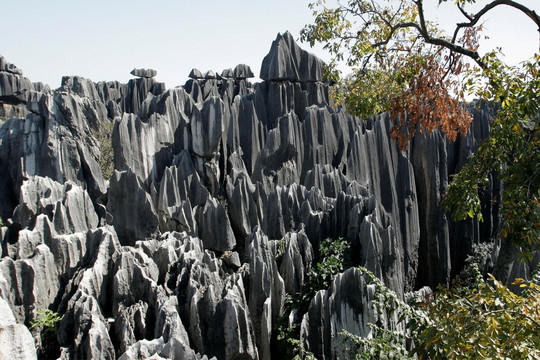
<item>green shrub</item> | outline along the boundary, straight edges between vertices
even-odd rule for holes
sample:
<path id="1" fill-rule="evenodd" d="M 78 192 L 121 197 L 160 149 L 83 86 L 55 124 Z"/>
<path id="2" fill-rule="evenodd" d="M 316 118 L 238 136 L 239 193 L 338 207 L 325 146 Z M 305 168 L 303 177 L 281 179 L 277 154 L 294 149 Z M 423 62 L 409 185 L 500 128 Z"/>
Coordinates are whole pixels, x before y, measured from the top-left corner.
<path id="1" fill-rule="evenodd" d="M 42 336 L 45 334 L 56 331 L 58 322 L 62 319 L 61 318 L 58 313 L 52 311 L 52 310 L 47 309 L 45 310 L 38 310 L 37 312 L 38 316 L 33 320 L 32 319 L 30 328 L 31 330 L 35 328 L 40 329 Z"/>
<path id="2" fill-rule="evenodd" d="M 350 256 L 350 246 L 349 242 L 341 238 L 336 240 L 330 239 L 323 240 L 320 246 L 320 260 L 306 272 L 305 281 L 300 292 L 293 294 L 286 294 L 285 311 L 278 321 L 275 329 L 277 336 L 277 347 L 281 358 L 308 359 L 314 359 L 313 355 L 305 350 L 300 341 L 300 323 L 296 322 L 289 326 L 288 320 L 292 311 L 297 311 L 298 319 L 302 319 L 303 315 L 307 312 L 311 300 L 319 290 L 325 290 L 329 287 L 334 276 L 342 272 L 351 265 Z"/>
<path id="3" fill-rule="evenodd" d="M 40 310 L 37 312 L 38 316 L 30 323 L 30 329 L 40 333 L 41 345 L 39 348 L 39 358 L 46 359 L 57 359 L 60 355 L 60 348 L 56 334 L 58 323 L 61 319 L 58 313 L 48 309 L 44 310 Z"/>

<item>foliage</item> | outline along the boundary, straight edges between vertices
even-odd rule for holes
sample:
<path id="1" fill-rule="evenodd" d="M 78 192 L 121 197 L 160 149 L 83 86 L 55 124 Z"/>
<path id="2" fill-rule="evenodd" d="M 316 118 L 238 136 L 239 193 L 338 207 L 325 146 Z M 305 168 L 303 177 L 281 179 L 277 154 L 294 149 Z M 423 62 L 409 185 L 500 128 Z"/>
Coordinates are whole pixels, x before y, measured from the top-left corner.
<path id="1" fill-rule="evenodd" d="M 306 280 L 302 287 L 301 292 L 292 297 L 292 302 L 291 307 L 299 310 L 302 314 L 306 312 L 309 306 L 311 300 L 319 290 L 327 289 L 336 275 L 342 272 L 351 265 L 350 260 L 350 243 L 342 238 L 336 240 L 328 239 L 322 241 L 320 248 L 320 261 L 310 268 L 306 275 Z"/>
<path id="2" fill-rule="evenodd" d="M 98 140 L 100 152 L 99 163 L 102 171 L 103 177 L 107 180 L 109 180 L 114 172 L 114 150 L 112 144 L 112 139 L 111 137 L 114 124 L 113 122 L 103 121 L 105 122 L 100 123 L 98 130 L 93 132 L 94 136 Z"/>
<path id="3" fill-rule="evenodd" d="M 44 310 L 38 310 L 37 313 L 38 315 L 31 323 L 30 329 L 38 328 L 42 329 L 42 333 L 55 332 L 57 327 L 57 323 L 62 319 L 59 314 L 49 309 Z"/>
<path id="4" fill-rule="evenodd" d="M 30 327 L 31 330 L 39 331 L 41 339 L 41 344 L 39 348 L 39 358 L 52 359 L 57 359 L 60 355 L 60 348 L 56 334 L 58 323 L 61 319 L 59 314 L 49 309 L 44 310 L 39 310 L 37 313 L 38 316 L 31 322 Z"/>
<path id="5" fill-rule="evenodd" d="M 506 183 L 496 201 L 502 202 L 503 226 L 499 235 L 524 250 L 526 256 L 540 237 L 540 169 L 536 166 L 540 161 L 539 111 L 540 98 L 539 55 L 519 66 L 511 67 L 502 63 L 499 49 L 480 55 L 477 50 L 482 31 L 481 23 L 496 7 L 509 6 L 521 11 L 525 19 L 533 21 L 540 31 L 540 16 L 515 0 L 494 0 L 486 2 L 476 13 L 468 10 L 475 0 L 454 0 L 453 5 L 463 14 L 463 21 L 456 24 L 453 33 L 447 34 L 441 31 L 437 23 L 426 19 L 422 0 L 357 0 L 337 1 L 335 7 L 326 7 L 326 0 L 319 0 L 311 5 L 315 20 L 301 31 L 301 39 L 312 44 L 319 42 L 334 56 L 328 67 L 328 77 L 336 80 L 338 85 L 334 94 L 337 104 L 343 104 L 352 113 L 364 117 L 383 111 L 389 111 L 398 124 L 390 132 L 403 150 L 416 132 L 441 130 L 451 142 L 459 134 L 465 134 L 471 123 L 471 116 L 463 107 L 465 95 L 472 95 L 501 106 L 489 134 L 476 154 L 454 178 L 448 189 L 445 204 L 456 221 L 475 216 L 482 218 L 478 191 L 488 183 L 488 174 L 496 173 Z M 342 61 L 353 70 L 352 75 L 342 78 L 336 67 Z M 439 4 L 449 1 L 439 0 Z"/>
<path id="6" fill-rule="evenodd" d="M 276 327 L 278 346 L 279 350 L 282 352 L 281 357 L 304 359 L 312 359 L 313 355 L 306 351 L 299 340 L 300 336 L 300 324 L 296 322 L 289 324 L 289 316 L 294 310 L 297 319 L 302 319 L 303 315 L 307 312 L 311 300 L 319 290 L 324 290 L 329 287 L 334 276 L 342 272 L 350 266 L 350 244 L 345 240 L 341 238 L 335 240 L 329 239 L 323 240 L 320 246 L 320 261 L 310 268 L 306 274 L 305 281 L 300 292 L 292 295 L 287 293 L 286 300 L 286 307 L 284 313 L 280 318 Z"/>
<path id="7" fill-rule="evenodd" d="M 441 289 L 426 302 L 408 304 L 401 300 L 379 280 L 366 270 L 361 269 L 375 287 L 375 297 L 373 311 L 379 314 L 387 313 L 395 316 L 399 325 L 394 329 L 389 329 L 379 324 L 370 324 L 372 332 L 369 337 L 364 338 L 345 332 L 341 332 L 346 338 L 344 344 L 356 359 L 407 359 L 411 358 L 432 359 L 537 359 L 540 355 L 540 287 L 536 284 L 540 279 L 540 272 L 529 282 L 518 278 L 513 284 L 518 284 L 525 290 L 520 294 L 516 294 L 491 276 L 488 282 L 483 279 L 476 266 L 472 268 L 476 270 L 476 286 L 471 288 L 459 286 L 452 289 Z M 409 350 L 406 344 L 415 344 L 414 348 Z"/>
<path id="8" fill-rule="evenodd" d="M 468 27 L 452 37 L 445 36 L 438 28 L 436 23 L 424 19 L 423 2 L 410 0 L 392 1 L 350 0 L 343 4 L 338 1 L 336 8 L 327 8 L 324 0 L 309 5 L 314 10 L 315 22 L 305 27 L 301 33 L 302 40 L 311 43 L 320 42 L 334 56 L 328 68 L 328 76 L 339 84 L 334 94 L 337 104 L 344 104 L 350 112 L 364 118 L 383 111 L 389 111 L 398 123 L 391 133 L 403 150 L 409 141 L 417 131 L 432 131 L 439 128 L 453 141 L 458 133 L 465 134 L 470 125 L 472 118 L 462 105 L 464 80 L 462 74 L 470 68 L 465 56 L 477 53 L 480 27 Z M 341 78 L 337 66 L 342 61 L 354 71 L 349 77 Z M 447 49 L 451 43 L 453 52 Z"/>
<path id="9" fill-rule="evenodd" d="M 468 217 L 481 216 L 480 208 L 479 189 L 490 184 L 487 175 L 494 171 L 506 183 L 499 196 L 502 206 L 501 213 L 505 220 L 500 233 L 501 238 L 510 238 L 513 243 L 525 250 L 524 254 L 530 255 L 531 251 L 540 238 L 540 170 L 537 165 L 540 161 L 540 78 L 539 73 L 540 55 L 518 67 L 507 67 L 492 56 L 485 59 L 491 65 L 489 70 L 492 81 L 487 87 L 476 88 L 484 97 L 493 100 L 502 99 L 501 106 L 493 123 L 489 135 L 483 142 L 476 153 L 469 162 L 453 179 L 447 190 L 447 198 L 445 204 L 456 220 L 462 220 Z"/>
<path id="10" fill-rule="evenodd" d="M 519 295 L 513 292 L 492 276 L 487 283 L 478 273 L 476 289 L 460 288 L 449 290 L 440 290 L 432 301 L 427 304 L 426 311 L 432 322 L 421 324 L 417 346 L 413 352 L 421 358 L 438 359 L 540 359 L 540 288 L 533 282 L 517 279 L 514 283 L 528 290 Z"/>

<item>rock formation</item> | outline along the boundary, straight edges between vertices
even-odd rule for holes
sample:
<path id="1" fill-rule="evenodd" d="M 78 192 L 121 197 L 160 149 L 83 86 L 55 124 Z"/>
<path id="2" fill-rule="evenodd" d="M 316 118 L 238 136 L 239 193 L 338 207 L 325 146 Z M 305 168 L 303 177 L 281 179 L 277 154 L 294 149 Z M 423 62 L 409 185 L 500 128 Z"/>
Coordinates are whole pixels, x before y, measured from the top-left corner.
<path id="1" fill-rule="evenodd" d="M 476 110 L 474 126 L 468 135 L 450 146 L 440 133 L 415 138 L 405 153 L 388 136 L 393 123 L 386 113 L 363 121 L 329 105 L 329 85 L 322 77 L 323 62 L 298 46 L 288 32 L 277 36 L 262 64 L 260 84 L 247 81 L 254 74 L 246 64 L 221 72 L 192 70 L 184 86 L 168 90 L 154 79 L 155 70 L 135 69 L 129 83 L 94 82 L 77 76 L 64 77 L 60 88 L 54 91 L 26 80 L 19 69 L 0 58 L 0 100 L 6 114 L 0 126 L 0 213 L 5 225 L 1 228 L 0 303 L 0 355 L 35 359 L 37 346 L 27 328 L 38 316 L 38 310 L 50 309 L 62 315 L 56 334 L 62 359 L 136 359 L 140 358 L 231 359 L 272 359 L 274 326 L 283 312 L 286 294 L 300 291 L 310 268 L 320 259 L 320 243 L 326 238 L 344 238 L 351 243 L 353 264 L 367 267 L 399 294 L 449 281 L 475 243 L 488 241 L 498 224 L 497 206 L 488 207 L 490 224 L 452 223 L 439 205 L 450 175 L 459 170 L 489 129 L 490 110 Z M 335 278 L 330 287 L 316 294 L 302 323 L 302 340 L 320 359 L 340 357 L 335 326 L 360 334 L 366 333 L 370 289 L 353 268 Z M 105 139 L 96 135 L 112 123 L 113 158 L 105 159 Z M 115 171 L 110 179 L 104 179 L 100 161 L 114 162 Z"/>

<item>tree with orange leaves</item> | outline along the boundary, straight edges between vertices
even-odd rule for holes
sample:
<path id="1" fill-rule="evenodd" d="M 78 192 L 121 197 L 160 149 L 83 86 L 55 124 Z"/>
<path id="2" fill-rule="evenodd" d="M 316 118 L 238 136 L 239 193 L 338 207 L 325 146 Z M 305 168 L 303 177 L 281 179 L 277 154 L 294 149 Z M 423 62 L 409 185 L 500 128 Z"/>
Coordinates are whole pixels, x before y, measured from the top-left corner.
<path id="1" fill-rule="evenodd" d="M 540 56 L 536 55 L 519 66 L 511 67 L 505 64 L 497 50 L 481 55 L 477 51 L 482 28 L 480 24 L 496 7 L 505 6 L 519 10 L 528 21 L 533 21 L 540 31 L 540 18 L 536 12 L 514 0 L 490 0 L 475 13 L 469 10 L 476 0 L 452 0 L 463 16 L 463 21 L 458 23 L 451 34 L 444 33 L 435 22 L 426 19 L 423 0 L 357 0 L 337 1 L 333 7 L 328 7 L 325 0 L 320 0 L 309 5 L 314 11 L 315 22 L 302 29 L 301 38 L 313 45 L 319 41 L 334 56 L 327 68 L 327 77 L 337 82 L 333 95 L 337 104 L 345 106 L 349 112 L 364 118 L 386 110 L 394 117 L 396 125 L 390 133 L 403 151 L 416 133 L 440 130 L 451 142 L 468 131 L 472 118 L 465 106 L 465 97 L 470 94 L 501 106 L 489 135 L 469 162 L 453 179 L 447 190 L 446 205 L 456 220 L 477 216 L 481 218 L 478 190 L 487 183 L 487 174 L 494 171 L 506 182 L 500 197 L 504 224 L 499 235 L 524 250 L 526 256 L 540 240 L 540 109 L 540 79 L 539 74 Z M 343 62 L 352 70 L 352 74 L 342 78 L 336 66 Z"/>

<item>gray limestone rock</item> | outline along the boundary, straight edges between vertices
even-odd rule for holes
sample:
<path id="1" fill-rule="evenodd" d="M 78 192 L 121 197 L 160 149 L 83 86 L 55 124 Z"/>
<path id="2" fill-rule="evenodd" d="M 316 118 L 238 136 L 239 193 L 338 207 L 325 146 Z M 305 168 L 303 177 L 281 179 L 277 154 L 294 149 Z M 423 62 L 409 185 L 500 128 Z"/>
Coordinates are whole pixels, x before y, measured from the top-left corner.
<path id="1" fill-rule="evenodd" d="M 446 144 L 446 140 L 440 132 L 434 132 L 428 135 L 424 134 L 415 137 L 412 149 L 411 159 L 414 169 L 417 191 L 420 226 L 420 231 L 418 283 L 427 285 L 433 288 L 438 284 L 446 284 L 450 283 L 451 260 L 449 230 L 446 212 L 441 211 L 443 195 L 448 184 L 448 176 Z"/>
<path id="2" fill-rule="evenodd" d="M 249 309 L 256 336 L 256 341 L 259 352 L 260 359 L 270 359 L 270 341 L 272 329 L 272 325 L 282 313 L 285 296 L 285 291 L 283 279 L 279 273 L 277 264 L 275 260 L 276 254 L 276 241 L 270 241 L 260 228 L 256 227 L 253 232 L 246 239 L 246 252 L 249 256 L 250 276 Z"/>
<path id="3" fill-rule="evenodd" d="M 136 240 L 144 239 L 149 237 L 158 231 L 158 218 L 151 195 L 145 191 L 146 186 L 143 183 L 130 169 L 122 172 L 115 171 L 112 177 L 108 194 L 109 200 L 107 204 L 107 210 L 113 219 L 111 223 L 115 228 L 121 243 L 129 245 L 134 244 Z"/>
<path id="4" fill-rule="evenodd" d="M 339 353 L 343 339 L 338 333 L 343 330 L 359 336 L 367 336 L 371 331 L 368 324 L 386 319 L 378 319 L 371 305 L 375 290 L 374 285 L 368 285 L 358 269 L 352 268 L 341 274 L 336 276 L 332 282 L 328 290 L 319 291 L 311 301 L 308 312 L 304 316 L 301 326 L 301 340 L 306 349 L 314 354 L 317 359 L 328 359 L 341 358 L 348 355 Z"/>
<path id="5" fill-rule="evenodd" d="M 251 78 L 255 77 L 249 66 L 244 64 L 238 64 L 233 71 L 232 77 L 236 79 L 243 79 Z"/>
<path id="6" fill-rule="evenodd" d="M 98 218 L 89 195 L 79 186 L 68 181 L 63 185 L 45 177 L 32 176 L 21 185 L 19 204 L 15 210 L 13 220 L 19 224 L 24 228 L 32 229 L 36 221 L 36 217 L 41 214 L 45 214 L 54 225 L 55 234 L 68 234 L 80 232 L 84 232 L 90 229 L 95 229 L 98 224 Z"/>
<path id="7" fill-rule="evenodd" d="M 18 260 L 14 260 L 6 256 L 0 260 L 0 297 L 9 303 L 15 317 L 19 323 L 29 322 L 35 318 L 38 310 L 43 310 L 47 309 L 54 303 L 60 289 L 60 283 L 58 274 L 56 269 L 54 256 L 46 245 L 42 244 L 37 246 L 31 258 Z"/>
<path id="8" fill-rule="evenodd" d="M 182 151 L 175 159 L 173 166 L 166 168 L 159 188 L 157 206 L 159 217 L 161 231 L 185 231 L 193 235 L 198 235 L 198 227 L 194 217 L 194 212 L 193 207 L 200 206 L 205 204 L 210 195 L 208 191 L 201 182 L 200 178 L 187 151 Z"/>
<path id="9" fill-rule="evenodd" d="M 114 149 L 114 166 L 116 170 L 125 170 L 129 169 L 147 184 L 153 181 L 160 181 L 166 166 L 168 166 L 172 163 L 173 155 L 172 145 L 178 140 L 175 135 L 176 131 L 182 127 L 182 118 L 177 116 L 170 116 L 169 113 L 165 114 L 154 113 L 147 119 L 143 121 L 140 117 L 132 114 L 124 114 L 121 120 L 116 120 L 112 135 L 112 141 Z"/>
<path id="10" fill-rule="evenodd" d="M 191 239 L 183 245 L 186 250 L 179 260 L 178 266 L 179 271 L 177 290 L 181 312 L 181 316 L 189 334 L 192 347 L 196 352 L 202 353 L 222 359 L 234 359 L 238 358 L 257 359 L 258 355 L 251 318 L 251 313 L 247 304 L 243 279 L 240 274 L 228 274 L 221 272 L 222 266 L 220 260 L 215 257 L 212 252 L 203 249 L 202 241 L 197 239 Z"/>
<path id="11" fill-rule="evenodd" d="M 221 78 L 225 79 L 229 79 L 234 77 L 233 71 L 230 67 L 229 69 L 224 69 L 220 75 Z"/>
<path id="12" fill-rule="evenodd" d="M 209 198 L 204 205 L 197 209 L 197 219 L 199 226 L 199 236 L 203 241 L 205 248 L 222 252 L 233 249 L 236 244 L 236 240 L 230 224 L 230 222 L 225 209 L 222 204 L 213 198 Z"/>
<path id="13" fill-rule="evenodd" d="M 135 68 L 129 73 L 132 75 L 142 78 L 152 78 L 156 76 L 157 75 L 157 71 L 152 69 L 146 69 L 138 68 L 140 69 Z"/>
<path id="14" fill-rule="evenodd" d="M 196 110 L 194 112 L 194 117 L 192 121 L 191 129 L 193 136 L 193 151 L 198 155 L 202 157 L 210 157 L 215 155 L 224 130 L 225 130 L 225 120 L 227 117 L 226 109 L 222 100 L 216 97 L 211 97 L 205 101 L 200 112 Z"/>
<path id="15" fill-rule="evenodd" d="M 296 43 L 291 34 L 287 31 L 283 35 L 279 34 L 273 42 L 269 53 L 263 60 L 260 75 L 261 79 L 269 81 L 282 81 L 286 80 L 307 82 L 308 81 L 322 81 L 323 62 L 315 56 L 300 48 Z"/>
<path id="16" fill-rule="evenodd" d="M 210 70 L 208 70 L 208 71 L 204 73 L 203 78 L 207 80 L 212 79 L 216 79 L 216 75 L 214 71 Z"/>
<path id="17" fill-rule="evenodd" d="M 2 112 L 6 115 L 11 112 L 16 111 L 18 105 L 25 104 L 28 102 L 28 97 L 34 91 L 34 87 L 30 80 L 23 76 L 23 72 L 13 64 L 8 63 L 1 55 L 0 58 L 0 104 L 2 104 Z M 24 108 L 20 108 L 20 109 L 24 112 Z"/>
<path id="18" fill-rule="evenodd" d="M 285 247 L 279 270 L 284 282 L 285 290 L 288 294 L 295 294 L 301 291 L 304 282 L 305 276 L 311 267 L 314 259 L 313 260 L 314 255 L 312 246 L 304 231 L 301 232 L 287 233 L 283 239 L 284 244 Z"/>
<path id="19" fill-rule="evenodd" d="M 61 84 L 61 90 L 65 91 L 69 91 L 82 97 L 86 97 L 91 99 L 95 101 L 99 101 L 100 97 L 94 84 L 91 80 L 78 76 L 63 76 Z"/>
<path id="20" fill-rule="evenodd" d="M 114 265 L 119 255 L 121 247 L 113 228 L 108 227 L 98 229 L 93 235 L 93 240 L 96 244 L 96 250 L 87 267 L 82 269 L 69 282 L 66 287 L 65 295 L 59 309 L 64 315 L 60 321 L 57 334 L 61 346 L 67 349 L 68 357 L 74 359 L 98 358 L 107 359 L 115 359 L 115 351 L 108 330 L 108 322 L 103 312 L 105 308 L 110 308 L 112 289 Z"/>
<path id="21" fill-rule="evenodd" d="M 209 358 L 205 355 L 200 355 L 175 338 L 172 338 L 168 341 L 166 343 L 162 337 L 157 339 L 149 340 L 141 340 L 135 343 L 124 353 L 119 358 L 119 360 L 125 360 L 152 359 L 156 360 L 163 359 L 174 359 L 197 360 L 208 360 Z M 217 360 L 214 356 L 209 360 Z"/>
<path id="22" fill-rule="evenodd" d="M 204 77 L 201 71 L 195 68 L 193 68 L 190 73 L 189 76 L 189 78 L 197 80 L 198 79 L 203 79 Z"/>
<path id="23" fill-rule="evenodd" d="M 15 318 L 9 305 L 5 300 L 0 297 L 0 358 L 5 359 L 28 360 L 37 359 L 37 357 L 34 339 L 26 326 L 17 323 Z"/>
<path id="24" fill-rule="evenodd" d="M 45 95 L 40 102 L 41 115 L 30 114 L 24 119 L 10 119 L 0 127 L 0 161 L 7 170 L 0 175 L 0 183 L 13 192 L 13 198 L 18 196 L 20 187 L 25 178 L 36 175 L 44 177 L 48 177 L 57 182 L 62 183 L 69 181 L 86 188 L 92 199 L 96 199 L 105 193 L 106 188 L 101 169 L 97 161 L 100 155 L 98 144 L 92 134 L 91 127 L 98 126 L 106 117 L 104 109 L 88 98 L 81 98 L 68 93 L 58 92 L 53 95 Z M 10 217 L 15 205 L 13 201 L 5 198 L 6 194 L 0 196 L 1 214 L 4 218 Z"/>
<path id="25" fill-rule="evenodd" d="M 0 72 L 7 72 L 11 73 L 15 75 L 23 75 L 23 71 L 13 64 L 7 62 L 4 57 L 0 55 Z"/>
<path id="26" fill-rule="evenodd" d="M 363 121 L 331 105 L 329 85 L 322 80 L 322 61 L 300 48 L 289 33 L 278 36 L 261 65 L 261 83 L 253 85 L 246 80 L 254 75 L 246 64 L 218 75 L 193 69 L 185 86 L 169 90 L 155 80 L 153 71 L 134 71 L 135 78 L 124 84 L 115 81 L 95 83 L 77 76 L 64 77 L 62 88 L 53 92 L 45 86 L 31 83 L 20 71 L 0 57 L 0 116 L 17 116 L 0 122 L 0 214 L 5 224 L 1 229 L 0 294 L 19 323 L 31 321 L 39 309 L 50 308 L 63 315 L 58 331 L 62 359 L 104 358 L 271 359 L 272 331 L 283 310 L 285 292 L 300 292 L 307 272 L 319 256 L 322 239 L 346 238 L 351 242 L 353 264 L 368 267 L 403 299 L 411 289 L 448 280 L 460 267 L 474 243 L 490 241 L 500 222 L 500 207 L 491 200 L 503 185 L 495 180 L 485 192 L 484 225 L 473 221 L 460 224 L 447 221 L 439 203 L 450 175 L 461 168 L 488 132 L 493 111 L 481 106 L 472 110 L 476 119 L 468 135 L 449 147 L 438 133 L 412 140 L 409 151 L 401 152 L 388 134 L 394 125 L 386 113 Z M 373 289 L 354 268 L 334 278 L 331 287 L 316 294 L 301 325 L 302 343 L 320 359 L 346 358 L 339 348 L 341 340 L 337 334 L 342 328 L 366 336 L 371 321 L 394 326 L 386 314 L 376 319 L 370 307 Z M 112 135 L 115 172 L 110 182 L 104 179 L 98 162 L 102 151 L 94 133 L 113 120 L 115 124 Z M 511 249 L 496 246 L 493 256 L 504 276 L 529 276 L 531 269 L 514 260 Z M 25 354 L 36 353 L 23 326 L 10 323 L 1 336 L 21 336 Z"/>

